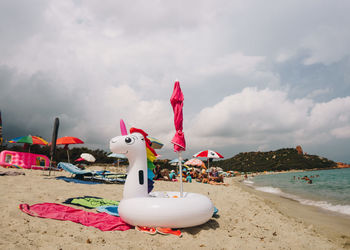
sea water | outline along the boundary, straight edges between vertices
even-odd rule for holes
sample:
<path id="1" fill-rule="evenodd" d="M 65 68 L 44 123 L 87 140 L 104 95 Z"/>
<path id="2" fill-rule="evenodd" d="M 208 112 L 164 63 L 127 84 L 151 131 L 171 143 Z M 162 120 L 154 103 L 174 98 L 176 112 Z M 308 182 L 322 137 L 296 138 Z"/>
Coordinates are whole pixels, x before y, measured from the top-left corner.
<path id="1" fill-rule="evenodd" d="M 317 171 L 293 172 L 277 174 L 261 175 L 256 176 L 244 181 L 245 184 L 252 186 L 257 190 L 275 194 L 298 201 L 302 204 L 316 206 L 328 210 L 346 215 L 350 215 L 350 168 L 344 169 L 321 170 Z M 313 181 L 311 184 L 302 178 L 306 176 Z"/>

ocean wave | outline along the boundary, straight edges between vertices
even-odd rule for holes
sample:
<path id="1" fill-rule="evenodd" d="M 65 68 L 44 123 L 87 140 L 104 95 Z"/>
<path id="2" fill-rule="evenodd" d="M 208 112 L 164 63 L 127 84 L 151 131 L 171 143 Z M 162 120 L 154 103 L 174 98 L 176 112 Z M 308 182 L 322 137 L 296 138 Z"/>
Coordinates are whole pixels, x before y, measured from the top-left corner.
<path id="1" fill-rule="evenodd" d="M 243 183 L 247 185 L 251 186 L 255 183 L 251 180 L 244 180 Z"/>
<path id="2" fill-rule="evenodd" d="M 255 187 L 256 190 L 269 193 L 276 194 L 283 194 L 283 192 L 278 188 L 271 187 L 267 186 L 269 187 Z"/>
<path id="3" fill-rule="evenodd" d="M 287 193 L 285 193 L 278 188 L 276 188 L 268 186 L 263 186 L 265 187 L 254 187 L 256 190 L 269 193 L 276 194 L 277 194 L 283 197 L 295 200 L 304 205 L 314 206 L 319 207 L 326 210 L 343 214 L 348 215 L 350 215 L 350 205 L 335 205 L 330 203 L 326 201 L 316 201 L 305 199 L 303 199 L 295 195 Z"/>
<path id="4" fill-rule="evenodd" d="M 350 205 L 335 205 L 325 201 L 315 201 L 302 199 L 298 199 L 298 200 L 301 204 L 315 206 L 331 211 L 336 212 L 347 215 L 350 215 Z"/>

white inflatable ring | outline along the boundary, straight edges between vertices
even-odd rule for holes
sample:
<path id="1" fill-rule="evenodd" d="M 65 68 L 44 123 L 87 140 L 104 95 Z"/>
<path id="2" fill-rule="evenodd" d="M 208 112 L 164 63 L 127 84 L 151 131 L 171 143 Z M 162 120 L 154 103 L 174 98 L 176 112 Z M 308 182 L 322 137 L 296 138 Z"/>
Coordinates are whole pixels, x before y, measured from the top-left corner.
<path id="1" fill-rule="evenodd" d="M 129 224 L 134 225 L 154 227 L 158 226 L 159 227 L 182 228 L 197 226 L 207 222 L 212 217 L 214 210 L 213 205 L 209 198 L 203 195 L 195 193 L 183 193 L 182 199 L 179 192 L 152 192 L 149 197 L 141 197 L 125 199 L 121 200 L 118 209 L 121 218 Z"/>

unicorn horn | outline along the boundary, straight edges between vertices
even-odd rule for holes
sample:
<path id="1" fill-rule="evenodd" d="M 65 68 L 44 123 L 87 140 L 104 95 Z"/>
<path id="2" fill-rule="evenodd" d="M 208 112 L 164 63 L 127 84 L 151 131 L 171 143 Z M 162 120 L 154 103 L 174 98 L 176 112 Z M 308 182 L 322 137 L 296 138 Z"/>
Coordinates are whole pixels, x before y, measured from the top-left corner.
<path id="1" fill-rule="evenodd" d="M 124 121 L 121 119 L 120 120 L 120 127 L 122 136 L 124 136 L 128 134 Z"/>

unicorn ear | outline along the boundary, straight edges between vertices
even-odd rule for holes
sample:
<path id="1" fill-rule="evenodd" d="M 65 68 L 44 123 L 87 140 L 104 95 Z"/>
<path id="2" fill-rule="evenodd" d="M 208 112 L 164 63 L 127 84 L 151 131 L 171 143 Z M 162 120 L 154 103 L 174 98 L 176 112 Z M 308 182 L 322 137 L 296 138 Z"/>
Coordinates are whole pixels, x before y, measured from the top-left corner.
<path id="1" fill-rule="evenodd" d="M 120 121 L 120 127 L 122 136 L 128 135 L 128 133 L 124 122 L 121 118 Z"/>

